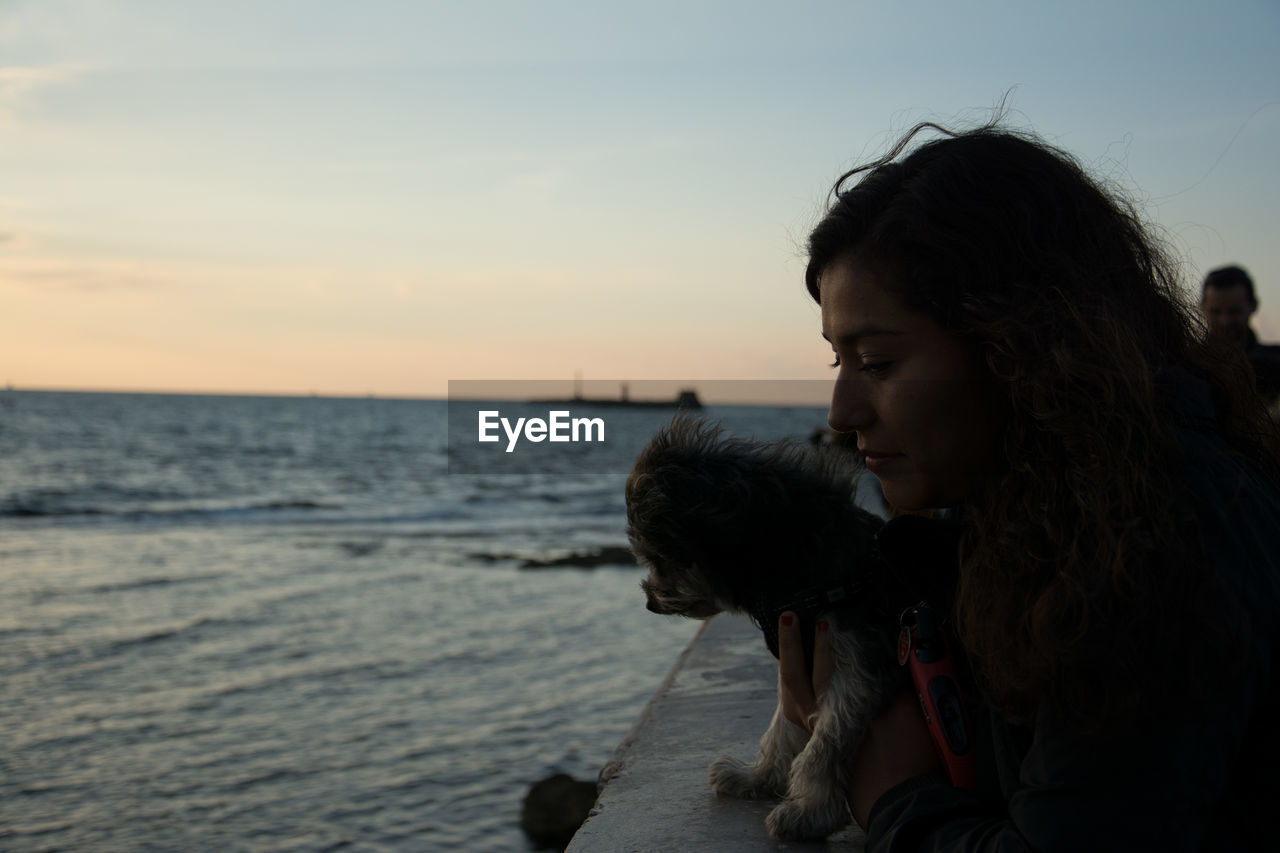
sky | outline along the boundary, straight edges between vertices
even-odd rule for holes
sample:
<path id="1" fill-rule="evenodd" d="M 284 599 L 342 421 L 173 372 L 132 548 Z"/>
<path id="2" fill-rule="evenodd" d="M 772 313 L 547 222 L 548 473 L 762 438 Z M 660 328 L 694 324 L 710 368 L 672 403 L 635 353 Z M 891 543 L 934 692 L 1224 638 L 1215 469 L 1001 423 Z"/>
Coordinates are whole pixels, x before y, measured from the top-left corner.
<path id="1" fill-rule="evenodd" d="M 841 171 L 882 151 L 917 120 L 977 124 L 1005 98 L 1008 125 L 1037 132 L 1137 199 L 1179 258 L 1189 287 L 1215 265 L 1242 263 L 1259 285 L 1261 335 L 1280 339 L 1280 49 L 1280 1 L 1188 2 L 830 2 L 483 0 L 436 2 L 0 0 L 0 381 L 21 388 L 445 396 L 449 380 L 680 380 L 829 380 L 831 355 L 803 286 L 803 242 Z"/>

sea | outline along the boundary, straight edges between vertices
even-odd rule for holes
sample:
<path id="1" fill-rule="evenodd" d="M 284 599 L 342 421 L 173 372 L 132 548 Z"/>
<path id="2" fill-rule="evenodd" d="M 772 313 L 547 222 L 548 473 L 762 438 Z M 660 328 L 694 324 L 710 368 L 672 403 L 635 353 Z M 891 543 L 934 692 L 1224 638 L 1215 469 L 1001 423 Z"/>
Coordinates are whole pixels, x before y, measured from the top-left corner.
<path id="1" fill-rule="evenodd" d="M 614 408 L 597 412 L 622 441 L 602 442 L 577 464 L 550 469 L 493 455 L 486 467 L 459 466 L 450 453 L 449 402 L 442 400 L 0 391 L 0 849 L 26 851 L 524 851 L 533 849 L 518 823 L 528 786 L 556 772 L 592 781 L 695 633 L 697 622 L 648 613 L 639 584 L 643 571 L 623 557 L 586 567 L 556 561 L 626 546 L 623 481 L 636 447 L 673 417 L 670 409 Z M 742 436 L 803 439 L 826 420 L 823 408 L 711 405 L 700 413 Z"/>

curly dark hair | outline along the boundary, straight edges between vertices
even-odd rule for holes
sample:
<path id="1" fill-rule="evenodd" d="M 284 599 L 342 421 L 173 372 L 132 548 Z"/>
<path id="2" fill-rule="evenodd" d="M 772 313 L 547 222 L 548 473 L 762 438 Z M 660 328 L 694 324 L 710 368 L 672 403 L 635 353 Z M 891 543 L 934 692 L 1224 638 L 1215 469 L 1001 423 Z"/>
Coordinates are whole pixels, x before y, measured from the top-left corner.
<path id="1" fill-rule="evenodd" d="M 890 268 L 901 299 L 975 347 L 1007 396 L 1008 413 L 993 477 L 956 509 L 966 526 L 955 604 L 956 626 L 983 688 L 1011 719 L 1026 722 L 1047 699 L 1092 729 L 1132 717 L 1148 702 L 1203 677 L 1223 677 L 1238 634 L 1229 622 L 1238 608 L 1216 579 L 1202 548 L 1180 466 L 1174 423 L 1159 381 L 1170 367 L 1181 368 L 1211 384 L 1220 429 L 1231 445 L 1280 482 L 1276 431 L 1255 393 L 1243 354 L 1205 343 L 1202 324 L 1178 281 L 1176 267 L 1129 200 L 1090 177 L 1072 156 L 1032 136 L 990 124 L 960 133 L 926 122 L 910 130 L 884 157 L 846 173 L 835 183 L 826 214 L 810 235 L 806 285 L 817 301 L 819 277 L 828 266 L 852 255 Z M 928 129 L 939 135 L 913 147 L 916 138 Z"/>

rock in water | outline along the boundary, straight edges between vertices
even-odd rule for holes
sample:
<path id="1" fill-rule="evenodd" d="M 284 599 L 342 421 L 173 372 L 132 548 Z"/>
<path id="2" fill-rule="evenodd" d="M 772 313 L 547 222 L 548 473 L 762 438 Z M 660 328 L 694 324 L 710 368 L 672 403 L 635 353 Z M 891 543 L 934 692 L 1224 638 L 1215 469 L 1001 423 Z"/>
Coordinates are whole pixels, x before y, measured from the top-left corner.
<path id="1" fill-rule="evenodd" d="M 533 784 L 525 798 L 522 806 L 521 825 L 525 833 L 539 849 L 553 848 L 563 850 L 586 819 L 596 799 L 598 786 L 593 782 L 578 781 L 566 774 L 559 773 Z"/>

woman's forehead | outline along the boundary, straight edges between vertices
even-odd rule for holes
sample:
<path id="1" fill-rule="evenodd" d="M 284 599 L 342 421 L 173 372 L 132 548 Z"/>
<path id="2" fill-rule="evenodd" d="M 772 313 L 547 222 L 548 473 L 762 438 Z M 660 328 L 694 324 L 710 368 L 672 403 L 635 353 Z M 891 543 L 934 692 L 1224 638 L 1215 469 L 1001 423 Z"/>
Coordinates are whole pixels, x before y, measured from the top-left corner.
<path id="1" fill-rule="evenodd" d="M 835 337 L 854 333 L 864 326 L 891 330 L 899 323 L 894 320 L 909 309 L 899 296 L 896 284 L 891 275 L 878 265 L 864 263 L 856 256 L 847 256 L 824 269 L 818 278 L 820 301 L 823 317 L 824 333 L 834 341 Z M 829 322 L 832 326 L 839 324 L 840 329 L 828 328 Z"/>

